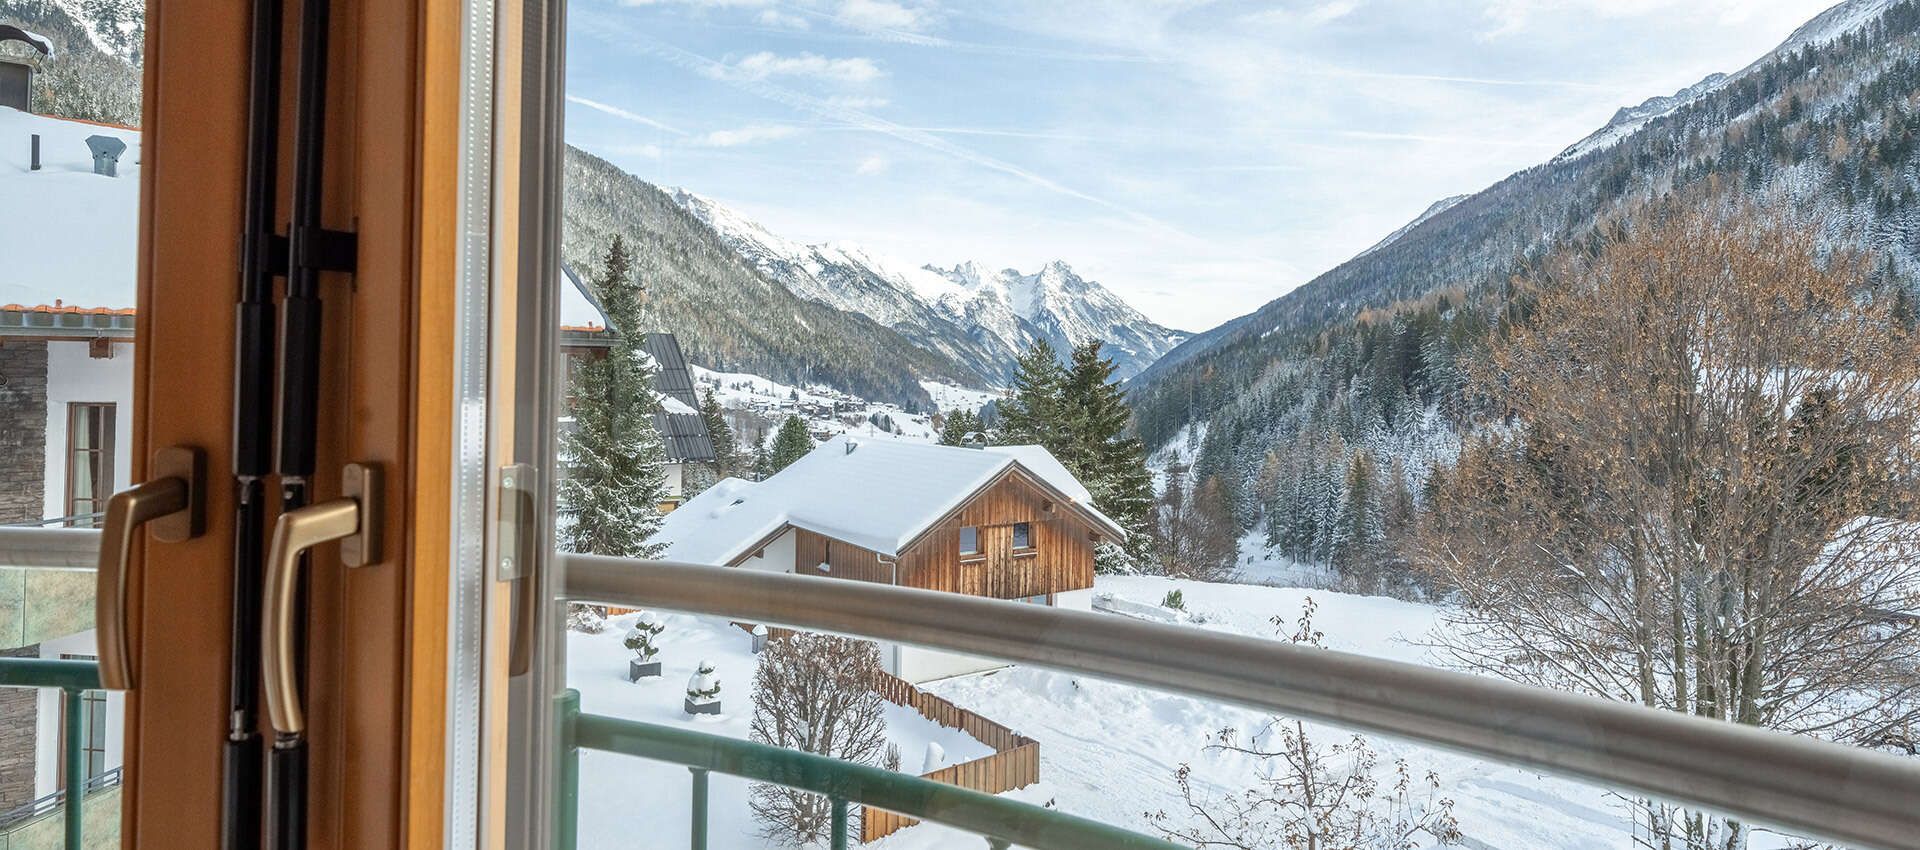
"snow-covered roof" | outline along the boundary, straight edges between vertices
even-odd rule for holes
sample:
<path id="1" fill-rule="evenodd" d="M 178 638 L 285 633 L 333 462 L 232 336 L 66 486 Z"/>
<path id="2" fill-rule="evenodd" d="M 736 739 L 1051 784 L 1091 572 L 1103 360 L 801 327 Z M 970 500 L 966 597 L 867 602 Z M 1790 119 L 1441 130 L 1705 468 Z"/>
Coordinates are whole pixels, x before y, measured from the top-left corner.
<path id="1" fill-rule="evenodd" d="M 560 323 L 563 329 L 597 331 L 606 329 L 609 325 L 605 313 L 573 270 L 563 265 L 560 270 L 562 279 L 560 307 Z"/>
<path id="2" fill-rule="evenodd" d="M 0 198 L 5 199 L 5 217 L 0 222 L 0 306 L 84 312 L 128 311 L 136 306 L 137 258 L 141 144 L 139 131 L 27 113 L 0 106 Z M 86 138 L 97 134 L 117 138 L 129 146 L 117 163 L 117 177 L 96 176 Z M 30 170 L 30 136 L 41 136 L 41 170 Z"/>
<path id="3" fill-rule="evenodd" d="M 664 559 L 726 566 L 784 526 L 802 528 L 892 557 L 1002 474 L 1017 467 L 1066 498 L 1109 533 L 1120 538 L 1125 531 L 1093 507 L 1089 491 L 1041 446 L 960 448 L 900 440 L 842 435 L 834 438 L 759 484 L 731 477 L 712 486 L 667 515 L 655 539 L 668 544 Z"/>

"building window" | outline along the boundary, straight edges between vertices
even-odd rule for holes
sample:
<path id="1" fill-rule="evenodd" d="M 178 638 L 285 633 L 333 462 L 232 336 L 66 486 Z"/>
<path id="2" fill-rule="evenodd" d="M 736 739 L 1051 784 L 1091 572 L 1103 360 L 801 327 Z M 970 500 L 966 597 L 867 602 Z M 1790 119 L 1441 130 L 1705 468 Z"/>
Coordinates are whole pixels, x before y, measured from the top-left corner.
<path id="1" fill-rule="evenodd" d="M 84 769 L 83 781 L 91 781 L 106 772 L 106 733 L 108 728 L 106 690 L 85 690 L 80 693 L 82 722 L 82 738 L 81 747 Z M 61 658 L 72 660 L 94 660 L 96 656 L 63 654 Z M 61 780 L 64 784 L 65 760 L 63 756 L 58 761 L 62 773 Z M 63 723 L 61 752 L 65 751 L 64 728 Z M 63 694 L 63 701 L 74 697 Z"/>
<path id="2" fill-rule="evenodd" d="M 69 403 L 68 410 L 66 501 L 66 515 L 76 517 L 102 513 L 113 490 L 113 462 L 115 422 L 115 405 L 110 403 Z M 92 527 L 98 523 L 93 519 L 75 520 L 73 526 Z"/>
<path id="3" fill-rule="evenodd" d="M 1030 523 L 1015 523 L 1013 527 L 1013 547 L 1017 550 L 1033 548 L 1031 528 Z"/>
<path id="4" fill-rule="evenodd" d="M 980 554 L 978 527 L 967 526 L 960 529 L 959 540 L 960 554 L 964 556 Z"/>

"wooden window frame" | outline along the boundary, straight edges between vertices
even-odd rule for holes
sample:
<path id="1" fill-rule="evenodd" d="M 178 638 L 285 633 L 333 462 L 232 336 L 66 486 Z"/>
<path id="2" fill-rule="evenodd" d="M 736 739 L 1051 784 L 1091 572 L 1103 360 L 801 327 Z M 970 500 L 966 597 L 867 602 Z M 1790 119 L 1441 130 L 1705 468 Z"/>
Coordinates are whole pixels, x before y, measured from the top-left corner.
<path id="1" fill-rule="evenodd" d="M 1038 550 L 1035 542 L 1033 524 L 1029 522 L 1016 522 L 1011 524 L 1013 550 L 1017 556 L 1023 554 L 1033 554 Z M 1026 529 L 1026 543 L 1022 546 L 1019 540 L 1022 527 Z"/>
<path id="2" fill-rule="evenodd" d="M 102 513 L 112 495 L 114 478 L 113 459 L 117 421 L 117 405 L 112 402 L 68 402 L 67 407 L 66 441 L 64 450 L 65 472 L 63 508 L 66 516 Z M 102 415 L 100 445 L 85 449 L 76 448 L 82 415 L 90 412 Z M 93 495 L 87 499 L 84 508 L 77 504 L 76 485 L 78 479 L 79 459 L 83 454 L 97 456 L 97 460 L 89 460 L 87 466 L 93 473 Z M 71 523 L 87 527 L 95 525 L 93 519 Z"/>
<path id="3" fill-rule="evenodd" d="M 958 554 L 961 563 L 973 563 L 985 560 L 986 554 L 982 546 L 982 541 L 979 526 L 961 526 L 958 531 Z M 970 530 L 973 535 L 973 549 L 967 549 L 967 535 Z"/>

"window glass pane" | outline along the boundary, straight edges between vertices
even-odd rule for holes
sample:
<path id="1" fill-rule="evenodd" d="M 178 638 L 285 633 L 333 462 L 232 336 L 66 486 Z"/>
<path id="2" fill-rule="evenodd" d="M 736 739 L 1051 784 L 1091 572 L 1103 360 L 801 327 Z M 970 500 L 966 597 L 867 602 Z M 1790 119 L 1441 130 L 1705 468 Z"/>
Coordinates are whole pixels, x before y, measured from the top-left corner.
<path id="1" fill-rule="evenodd" d="M 1912 334 L 1920 288 L 1911 56 L 1920 55 L 1920 15 L 1876 11 L 1793 35 L 1678 21 L 1540 11 L 1496 34 L 1478 17 L 1374 3 L 1034 3 L 940 0 L 576 3 L 568 45 L 566 297 L 600 305 L 563 344 L 617 351 L 595 323 L 676 335 L 719 458 L 707 482 L 689 462 L 660 485 L 691 501 L 659 524 L 669 552 L 725 565 L 761 544 L 776 565 L 797 560 L 763 535 L 789 518 L 862 550 L 926 538 L 931 552 L 878 551 L 910 586 L 1330 648 L 1915 755 L 1920 630 L 1900 628 L 1920 587 L 1920 359 Z M 1186 844 L 1376 846 L 1396 839 L 1321 831 L 1414 816 L 1419 846 L 1462 843 L 1507 847 L 1547 833 L 1581 846 L 1800 845 L 1799 841 L 1630 796 L 1308 722 L 1106 683 L 1017 666 L 989 675 L 882 652 L 889 669 L 968 710 L 1021 726 L 1046 751 L 1041 800 Z M 1614 123 L 1619 96 L 1594 75 L 1615 43 L 1668 44 L 1634 60 L 1677 75 L 1706 39 L 1748 68 L 1683 90 L 1633 92 Z M 728 645 L 690 612 L 662 638 L 670 683 L 642 710 L 671 715 L 696 656 L 674 645 Z M 627 662 L 619 644 L 576 633 L 573 674 L 586 700 Z M 581 489 L 566 519 L 633 525 L 632 491 Z M 1356 780 L 1372 796 L 1329 811 L 1302 800 L 1327 780 Z M 610 412 L 577 392 L 584 437 L 613 446 Z M 863 556 L 811 581 L 890 580 Z M 721 677 L 745 687 L 764 661 L 739 654 Z M 1021 467 L 1027 490 L 993 490 L 998 461 Z M 655 391 L 674 399 L 674 364 L 656 355 Z M 1245 803 L 1260 829 L 1220 835 Z M 663 419 L 664 466 L 686 449 Z M 1318 753 L 1290 775 L 1288 751 Z M 851 331 L 827 310 L 872 320 Z"/>
<path id="2" fill-rule="evenodd" d="M 40 3 L 0 1 L 0 458 L 0 534 L 6 555 L 0 572 L 0 656 L 91 660 L 96 653 L 94 575 L 72 568 L 72 552 L 36 552 L 41 528 L 96 526 L 95 519 L 65 520 L 98 513 L 116 488 L 114 472 L 131 466 L 121 453 L 134 443 L 113 411 L 132 404 L 135 327 L 149 317 L 136 314 L 143 136 L 141 125 L 145 2 Z M 118 761 L 117 737 L 109 725 L 120 717 L 102 692 L 32 694 L 10 688 L 0 702 L 6 769 L 0 772 L 0 821 L 11 810 L 60 786 L 67 700 L 77 698 L 84 771 L 89 779 Z M 0 828 L 15 844 L 26 839 L 17 820 Z M 90 811 L 88 845 L 103 841 Z M 208 311 L 232 315 L 229 305 L 206 305 Z"/>

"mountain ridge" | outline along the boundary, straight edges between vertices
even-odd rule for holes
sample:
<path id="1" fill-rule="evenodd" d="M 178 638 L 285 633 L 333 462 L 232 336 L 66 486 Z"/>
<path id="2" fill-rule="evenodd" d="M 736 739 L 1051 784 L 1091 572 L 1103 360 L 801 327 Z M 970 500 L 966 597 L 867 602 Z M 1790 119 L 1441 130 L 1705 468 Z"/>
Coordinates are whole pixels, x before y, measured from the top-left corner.
<path id="1" fill-rule="evenodd" d="M 1394 237 L 1335 266 L 1250 312 L 1193 335 L 1129 382 L 1142 387 L 1184 363 L 1249 338 L 1350 319 L 1363 309 L 1382 306 L 1449 286 L 1477 284 L 1518 268 L 1581 226 L 1590 212 L 1618 201 L 1627 193 L 1625 174 L 1640 166 L 1611 155 L 1622 142 L 1683 123 L 1728 128 L 1764 99 L 1766 90 L 1782 85 L 1787 64 L 1799 80 L 1819 74 L 1818 66 L 1791 57 L 1835 49 L 1838 43 L 1883 23 L 1894 10 L 1912 10 L 1912 0 L 1845 0 L 1797 27 L 1781 44 L 1736 72 L 1711 76 L 1672 95 L 1654 98 L 1616 112 L 1614 119 L 1548 161 L 1524 168 L 1440 211 L 1413 221 Z M 1556 210 L 1538 200 L 1555 192 L 1570 193 L 1579 216 L 1562 203 Z M 1663 138 L 1648 154 L 1664 155 L 1687 140 Z M 1533 207 L 1531 221 L 1514 215 L 1522 207 Z"/>
<path id="2" fill-rule="evenodd" d="M 1033 274 L 972 260 L 945 267 L 929 264 L 916 267 L 891 260 L 855 243 L 838 241 L 809 244 L 784 237 L 718 201 L 681 188 L 663 189 L 684 209 L 713 228 L 729 246 L 763 273 L 803 298 L 867 316 L 921 345 L 968 365 L 987 383 L 1003 386 L 1011 378 L 1015 357 L 1036 339 L 1045 339 L 1063 354 L 1074 345 L 1100 338 L 1122 379 L 1140 372 L 1187 335 L 1157 324 L 1097 282 L 1080 277 L 1065 260 L 1051 260 Z"/>

